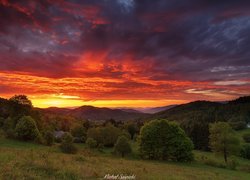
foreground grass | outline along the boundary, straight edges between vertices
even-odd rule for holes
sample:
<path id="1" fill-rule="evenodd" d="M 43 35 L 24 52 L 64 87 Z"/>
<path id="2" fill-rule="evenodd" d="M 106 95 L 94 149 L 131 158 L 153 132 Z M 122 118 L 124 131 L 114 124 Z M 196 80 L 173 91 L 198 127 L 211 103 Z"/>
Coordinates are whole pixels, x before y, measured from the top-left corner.
<path id="1" fill-rule="evenodd" d="M 250 174 L 245 172 L 229 170 L 228 169 L 216 168 L 200 164 L 196 162 L 192 163 L 175 163 L 152 161 L 144 161 L 131 157 L 127 159 L 123 159 L 119 157 L 112 156 L 110 153 L 110 149 L 107 149 L 102 153 L 89 150 L 82 145 L 79 146 L 79 152 L 75 155 L 70 155 L 64 154 L 59 151 L 57 146 L 49 147 L 39 145 L 30 143 L 26 143 L 10 140 L 0 139 L 0 179 L 6 180 L 17 179 L 73 179 L 103 179 L 105 174 L 119 174 L 136 175 L 136 179 L 206 179 L 240 179 L 250 179 Z M 194 153 L 199 156 L 199 152 Z"/>

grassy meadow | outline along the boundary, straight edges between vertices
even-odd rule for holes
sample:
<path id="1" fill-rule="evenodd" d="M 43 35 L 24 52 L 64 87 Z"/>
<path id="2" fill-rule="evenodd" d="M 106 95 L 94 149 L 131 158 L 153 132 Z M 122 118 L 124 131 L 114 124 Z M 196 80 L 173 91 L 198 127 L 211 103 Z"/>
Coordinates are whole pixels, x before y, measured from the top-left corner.
<path id="1" fill-rule="evenodd" d="M 195 156 L 195 162 L 189 163 L 184 163 L 164 162 L 139 160 L 137 153 L 137 147 L 136 143 L 132 143 L 133 149 L 133 154 L 128 157 L 124 158 L 119 157 L 112 154 L 112 149 L 106 148 L 101 152 L 89 149 L 82 144 L 78 145 L 79 152 L 74 155 L 62 154 L 57 145 L 51 147 L 25 142 L 6 139 L 2 137 L 0 140 L 0 179 L 7 180 L 18 179 L 63 179 L 67 180 L 82 179 L 102 179 L 107 174 L 115 174 L 135 175 L 137 179 L 193 179 L 232 179 L 239 180 L 250 179 L 250 173 L 246 172 L 248 169 L 241 169 L 247 166 L 249 171 L 250 162 L 239 158 L 236 159 L 239 163 L 237 170 L 233 170 L 222 168 L 213 167 L 203 162 L 206 158 L 215 160 L 219 163 L 223 164 L 223 159 L 219 157 L 215 157 L 212 153 L 197 151 L 194 152 Z"/>

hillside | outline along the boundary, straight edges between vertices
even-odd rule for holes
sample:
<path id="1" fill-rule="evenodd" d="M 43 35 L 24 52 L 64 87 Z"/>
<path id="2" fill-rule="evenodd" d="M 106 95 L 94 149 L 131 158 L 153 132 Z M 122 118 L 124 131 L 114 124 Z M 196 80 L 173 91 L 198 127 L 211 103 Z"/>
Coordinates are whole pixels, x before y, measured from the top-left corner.
<path id="1" fill-rule="evenodd" d="M 218 121 L 226 121 L 230 123 L 235 130 L 238 130 L 246 128 L 246 124 L 250 122 L 250 100 L 249 96 L 245 97 L 241 97 L 228 103 L 224 103 L 204 101 L 197 101 L 185 104 L 179 105 L 170 109 L 154 114 L 146 118 L 146 120 L 159 119 L 166 119 L 170 121 L 178 122 L 181 126 L 191 138 L 194 143 L 196 148 L 201 149 L 208 149 L 208 128 L 209 124 Z"/>
<path id="2" fill-rule="evenodd" d="M 249 122 L 250 120 L 250 99 L 249 97 L 241 97 L 228 103 L 224 103 L 205 101 L 197 101 L 185 104 L 179 105 L 169 109 L 156 113 L 149 117 L 149 119 L 162 119 L 160 118 L 177 121 L 179 122 L 186 121 L 188 117 L 193 117 L 199 115 L 204 117 L 208 115 L 211 120 L 209 121 L 240 121 Z"/>
<path id="3" fill-rule="evenodd" d="M 100 152 L 88 149 L 83 145 L 78 145 L 79 151 L 77 154 L 73 155 L 64 154 L 60 152 L 57 145 L 50 147 L 48 147 L 36 144 L 11 140 L 4 139 L 0 137 L 0 179 L 45 179 L 66 180 L 70 179 L 74 180 L 87 179 L 102 179 L 106 174 L 115 175 L 121 174 L 126 175 L 135 175 L 136 179 L 150 180 L 157 179 L 190 179 L 194 180 L 205 179 L 215 179 L 222 180 L 226 179 L 245 180 L 249 179 L 250 174 L 241 170 L 231 170 L 223 168 L 218 168 L 206 165 L 200 159 L 206 157 L 210 159 L 214 158 L 211 153 L 195 152 L 196 161 L 191 163 L 178 163 L 170 162 L 148 161 L 137 159 L 136 155 L 125 158 L 118 157 L 112 155 L 112 149 L 104 149 L 104 151 Z M 239 159 L 242 168 L 247 167 L 248 161 Z M 136 147 L 134 147 L 134 151 L 136 154 Z M 221 160 L 217 158 L 216 160 L 220 162 Z"/>
<path id="4" fill-rule="evenodd" d="M 119 109 L 101 108 L 90 106 L 84 106 L 73 109 L 59 108 L 54 108 L 40 109 L 43 113 L 54 114 L 71 116 L 76 118 L 94 121 L 103 121 L 111 119 L 113 119 L 117 121 L 123 121 L 132 120 L 136 119 L 143 118 L 147 117 L 147 114 L 138 112 L 133 112 Z"/>

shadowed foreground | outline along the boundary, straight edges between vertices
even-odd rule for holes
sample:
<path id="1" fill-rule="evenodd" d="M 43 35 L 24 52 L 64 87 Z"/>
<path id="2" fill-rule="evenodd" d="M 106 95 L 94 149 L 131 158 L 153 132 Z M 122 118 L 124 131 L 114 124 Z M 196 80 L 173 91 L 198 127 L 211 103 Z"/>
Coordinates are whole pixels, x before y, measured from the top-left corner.
<path id="1" fill-rule="evenodd" d="M 107 150 L 101 153 L 96 151 L 91 151 L 83 146 L 79 146 L 79 152 L 75 155 L 69 155 L 61 153 L 56 146 L 51 147 L 47 147 L 29 143 L 25 143 L 11 140 L 1 139 L 0 142 L 0 179 L 78 179 L 94 179 L 103 178 L 107 174 L 114 174 L 135 175 L 137 179 L 237 179 L 241 180 L 250 178 L 250 174 L 243 172 L 211 167 L 197 163 L 186 164 L 184 163 L 163 163 L 155 161 L 148 161 L 136 160 L 131 157 L 128 159 L 123 159 L 111 156 L 109 151 Z"/>

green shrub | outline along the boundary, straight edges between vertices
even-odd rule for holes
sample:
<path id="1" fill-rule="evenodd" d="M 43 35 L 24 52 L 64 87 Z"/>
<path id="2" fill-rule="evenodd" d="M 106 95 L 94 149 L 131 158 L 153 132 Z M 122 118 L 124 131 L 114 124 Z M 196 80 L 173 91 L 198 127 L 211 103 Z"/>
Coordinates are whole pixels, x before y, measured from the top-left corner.
<path id="1" fill-rule="evenodd" d="M 245 142 L 250 143 L 250 133 L 247 133 L 243 135 L 243 138 Z"/>
<path id="2" fill-rule="evenodd" d="M 129 142 L 128 138 L 125 136 L 120 136 L 117 140 L 117 141 L 114 147 L 114 151 L 117 153 L 121 154 L 122 158 L 123 157 L 127 154 L 131 153 L 132 150 L 130 145 Z"/>
<path id="3" fill-rule="evenodd" d="M 241 156 L 242 157 L 246 159 L 250 159 L 250 145 L 248 144 L 244 145 L 243 145 L 240 152 Z"/>
<path id="4" fill-rule="evenodd" d="M 95 139 L 92 138 L 88 138 L 86 141 L 86 145 L 90 148 L 96 148 L 97 147 L 97 143 Z"/>
<path id="5" fill-rule="evenodd" d="M 34 140 L 38 137 L 40 133 L 39 132 L 35 121 L 29 116 L 23 116 L 18 122 L 15 129 L 15 133 L 17 138 L 23 140 Z"/>
<path id="6" fill-rule="evenodd" d="M 60 147 L 62 151 L 62 152 L 71 154 L 75 154 L 77 152 L 77 148 L 76 147 L 73 143 L 73 138 L 71 134 L 69 133 L 65 133 L 62 138 L 62 142 L 60 146 Z"/>
<path id="7" fill-rule="evenodd" d="M 140 132 L 139 143 L 139 148 L 141 156 L 146 159 L 166 160 L 179 161 L 189 161 L 193 160 L 193 156 L 192 152 L 193 148 L 193 142 L 188 138 L 184 132 L 177 124 L 168 122 L 167 120 L 153 120 L 142 127 Z"/>
<path id="8" fill-rule="evenodd" d="M 47 131 L 44 136 L 44 140 L 46 145 L 49 146 L 53 145 L 54 143 L 54 136 L 52 132 L 51 131 Z"/>

